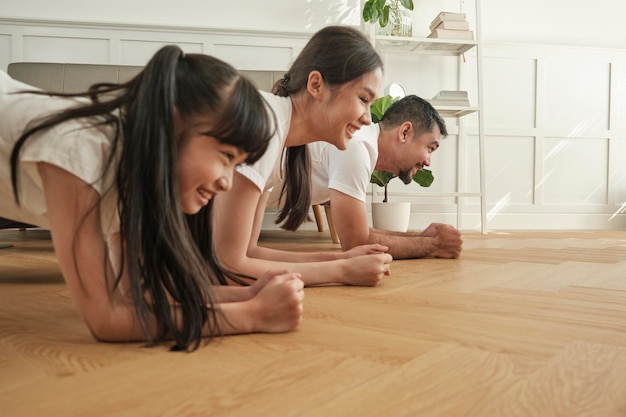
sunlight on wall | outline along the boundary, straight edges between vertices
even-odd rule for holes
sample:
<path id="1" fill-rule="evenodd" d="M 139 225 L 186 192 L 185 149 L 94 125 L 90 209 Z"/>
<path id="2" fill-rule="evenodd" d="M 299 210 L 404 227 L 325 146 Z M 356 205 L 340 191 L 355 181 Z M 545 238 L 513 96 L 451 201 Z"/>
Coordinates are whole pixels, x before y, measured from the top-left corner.
<path id="1" fill-rule="evenodd" d="M 492 220 L 508 205 L 509 205 L 511 198 L 511 194 L 509 193 L 501 198 L 493 207 L 487 214 L 487 217 L 488 221 Z"/>
<path id="2" fill-rule="evenodd" d="M 620 214 L 625 213 L 626 213 L 626 202 L 624 202 L 620 208 L 614 213 L 613 214 L 609 219 L 610 222 L 614 217 L 615 217 Z"/>
<path id="3" fill-rule="evenodd" d="M 573 127 L 567 135 L 569 137 L 585 136 L 585 132 L 596 131 L 602 129 L 606 129 L 606 123 L 607 121 L 605 116 L 599 114 L 582 121 Z"/>
<path id="4" fill-rule="evenodd" d="M 544 161 L 547 161 L 553 157 L 554 157 L 563 150 L 571 145 L 571 143 L 567 141 L 563 140 L 561 140 L 558 144 L 558 145 L 553 148 L 544 159 Z"/>

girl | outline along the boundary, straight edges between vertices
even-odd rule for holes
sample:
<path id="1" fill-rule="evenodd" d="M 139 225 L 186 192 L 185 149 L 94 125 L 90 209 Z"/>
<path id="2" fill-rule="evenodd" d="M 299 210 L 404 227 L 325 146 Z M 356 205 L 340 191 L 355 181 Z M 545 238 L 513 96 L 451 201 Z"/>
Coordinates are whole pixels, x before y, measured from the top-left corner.
<path id="1" fill-rule="evenodd" d="M 340 26 L 328 26 L 314 34 L 283 78 L 274 85 L 274 95 L 265 93 L 264 97 L 276 115 L 277 125 L 268 150 L 258 162 L 239 167 L 233 181 L 233 192 L 221 195 L 215 201 L 214 224 L 214 237 L 220 244 L 215 248 L 219 259 L 226 268 L 242 276 L 254 277 L 266 270 L 278 268 L 299 272 L 305 284 L 339 283 L 353 285 L 376 285 L 380 279 L 390 271 L 391 256 L 383 253 L 387 248 L 380 245 L 364 245 L 345 252 L 328 252 L 306 253 L 273 250 L 257 246 L 261 222 L 272 186 L 284 175 L 285 183 L 282 194 L 284 205 L 277 222 L 284 222 L 284 229 L 294 230 L 307 219 L 310 203 L 309 161 L 305 144 L 315 141 L 326 141 L 341 149 L 345 149 L 348 141 L 360 127 L 371 123 L 370 106 L 376 98 L 382 82 L 382 61 L 367 39 L 356 29 Z M 233 217 L 239 220 L 233 224 L 226 221 Z"/>
<path id="2" fill-rule="evenodd" d="M 9 196 L 0 202 L 0 216 L 50 229 L 55 250 L 63 275 L 80 314 L 96 339 L 106 341 L 146 341 L 152 345 L 171 337 L 176 351 L 197 349 L 201 338 L 233 333 L 289 331 L 298 325 L 301 318 L 303 290 L 298 274 L 284 272 L 264 275 L 254 286 L 244 288 L 215 286 L 221 279 L 221 271 L 213 256 L 209 221 L 214 195 L 230 189 L 236 165 L 256 162 L 267 148 L 272 131 L 264 101 L 250 82 L 240 76 L 230 65 L 209 56 L 184 53 L 176 46 L 167 46 L 158 51 L 140 74 L 125 84 L 97 84 L 84 94 L 58 94 L 36 91 L 0 72 L 0 195 Z"/>

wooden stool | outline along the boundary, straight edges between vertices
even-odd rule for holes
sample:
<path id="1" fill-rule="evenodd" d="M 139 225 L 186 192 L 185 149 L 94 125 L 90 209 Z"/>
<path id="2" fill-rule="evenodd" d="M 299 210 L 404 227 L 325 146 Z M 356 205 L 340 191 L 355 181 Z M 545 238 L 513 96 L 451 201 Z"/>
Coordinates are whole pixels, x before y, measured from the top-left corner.
<path id="1" fill-rule="evenodd" d="M 317 227 L 319 232 L 324 232 L 324 225 L 322 217 L 321 207 L 323 206 L 330 231 L 331 238 L 333 243 L 340 243 L 332 215 L 330 201 L 321 204 L 317 204 L 312 206 Z"/>

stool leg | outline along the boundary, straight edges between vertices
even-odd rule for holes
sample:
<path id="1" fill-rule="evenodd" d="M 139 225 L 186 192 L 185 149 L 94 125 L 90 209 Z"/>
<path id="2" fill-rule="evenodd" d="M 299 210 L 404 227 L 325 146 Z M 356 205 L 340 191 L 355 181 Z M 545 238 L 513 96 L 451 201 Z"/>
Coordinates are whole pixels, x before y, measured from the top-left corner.
<path id="1" fill-rule="evenodd" d="M 312 206 L 316 223 L 319 232 L 323 232 L 324 230 L 324 222 L 322 217 L 321 206 L 318 204 Z"/>
<path id="2" fill-rule="evenodd" d="M 332 215 L 332 211 L 331 208 L 330 203 L 325 203 L 324 206 L 326 216 L 330 231 L 331 237 L 333 243 L 340 243 L 340 242 L 336 229 Z"/>

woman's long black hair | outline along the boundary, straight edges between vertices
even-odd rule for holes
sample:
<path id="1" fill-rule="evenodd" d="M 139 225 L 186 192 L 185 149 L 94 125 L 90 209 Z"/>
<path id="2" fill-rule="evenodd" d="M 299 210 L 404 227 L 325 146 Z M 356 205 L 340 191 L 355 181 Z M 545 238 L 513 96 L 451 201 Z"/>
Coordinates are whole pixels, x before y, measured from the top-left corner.
<path id="1" fill-rule="evenodd" d="M 181 138 L 174 136 L 174 111 L 183 119 L 195 116 L 210 116 L 214 122 L 210 135 L 247 153 L 247 163 L 253 163 L 263 155 L 273 133 L 268 112 L 264 101 L 252 83 L 243 77 L 230 65 L 213 57 L 197 54 L 184 54 L 178 46 L 165 46 L 157 52 L 143 70 L 129 82 L 121 84 L 102 83 L 92 86 L 88 92 L 76 94 L 39 93 L 52 96 L 87 97 L 90 102 L 54 115 L 28 128 L 18 140 L 11 156 L 12 179 L 15 198 L 18 202 L 18 166 L 20 150 L 32 135 L 69 120 L 87 117 L 91 124 L 110 125 L 116 132 L 105 171 L 115 170 L 120 220 L 120 234 L 123 263 L 127 268 L 135 310 L 148 343 L 153 346 L 169 336 L 174 340 L 173 350 L 195 350 L 199 345 L 204 327 L 208 325 L 210 338 L 221 334 L 217 319 L 218 312 L 211 287 L 224 281 L 223 272 L 213 253 L 210 221 L 212 203 L 194 215 L 185 215 L 180 206 L 177 177 L 178 151 Z M 150 333 L 148 323 L 152 315 L 157 320 L 158 334 L 153 337 Z M 119 284 L 123 270 L 116 277 L 115 286 Z M 178 307 L 171 306 L 171 299 Z M 113 158 L 120 154 L 118 162 Z M 206 229 L 197 230 L 200 225 Z"/>
<path id="2" fill-rule="evenodd" d="M 369 72 L 383 67 L 382 60 L 367 38 L 359 30 L 345 26 L 327 26 L 313 35 L 283 78 L 276 82 L 273 88 L 273 93 L 280 96 L 289 96 L 306 88 L 309 74 L 317 69 L 331 89 L 356 79 Z M 276 221 L 284 229 L 294 231 L 308 218 L 311 196 L 310 162 L 306 145 L 288 147 L 284 183 L 280 195 L 281 208 Z"/>

